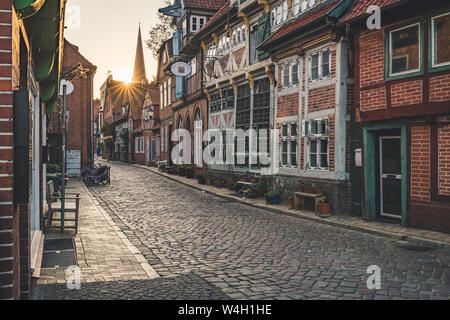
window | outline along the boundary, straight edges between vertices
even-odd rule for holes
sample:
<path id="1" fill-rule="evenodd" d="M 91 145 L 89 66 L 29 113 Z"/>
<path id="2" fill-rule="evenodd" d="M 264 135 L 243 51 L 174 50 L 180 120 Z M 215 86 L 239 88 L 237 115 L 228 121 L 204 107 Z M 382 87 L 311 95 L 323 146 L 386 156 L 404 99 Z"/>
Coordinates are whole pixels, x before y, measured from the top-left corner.
<path id="1" fill-rule="evenodd" d="M 135 152 L 136 154 L 140 152 L 140 138 L 135 138 Z"/>
<path id="2" fill-rule="evenodd" d="M 192 76 L 196 74 L 197 72 L 197 58 L 193 58 L 190 62 L 191 69 L 192 69 L 190 77 L 191 76 Z"/>
<path id="3" fill-rule="evenodd" d="M 389 76 L 398 75 L 419 71 L 420 57 L 419 39 L 420 29 L 419 30 L 420 25 L 418 23 L 414 25 L 395 30 L 389 32 L 389 42 L 390 46 L 389 55 Z"/>
<path id="4" fill-rule="evenodd" d="M 159 86 L 160 90 L 161 109 L 165 108 L 164 107 L 164 98 L 163 89 L 163 85 L 161 85 Z"/>
<path id="5" fill-rule="evenodd" d="M 232 89 L 226 89 L 228 90 L 224 90 L 223 104 L 223 108 L 226 109 L 233 109 L 234 107 L 234 90 Z"/>
<path id="6" fill-rule="evenodd" d="M 280 129 L 280 165 L 286 167 L 297 167 L 298 163 L 298 158 L 297 154 L 298 146 L 298 130 L 297 132 L 298 125 L 296 121 L 292 123 L 285 123 L 281 125 Z"/>
<path id="7" fill-rule="evenodd" d="M 450 12 L 431 18 L 431 26 L 432 42 L 431 47 L 432 63 L 432 67 L 450 66 L 450 16 Z"/>
<path id="8" fill-rule="evenodd" d="M 232 41 L 232 45 L 235 47 L 245 43 L 246 39 L 245 32 L 245 25 L 242 25 L 234 30 L 233 32 Z"/>
<path id="9" fill-rule="evenodd" d="M 277 26 L 286 21 L 287 21 L 288 17 L 288 12 L 289 10 L 287 1 L 285 1 L 281 2 L 272 8 L 271 13 L 271 18 L 272 26 Z"/>
<path id="10" fill-rule="evenodd" d="M 141 153 L 145 153 L 145 144 L 144 137 L 141 137 L 140 140 L 140 151 Z"/>
<path id="11" fill-rule="evenodd" d="M 324 79 L 329 78 L 331 73 L 330 62 L 330 56 L 331 52 L 329 48 L 328 48 L 312 54 L 309 59 L 310 61 L 310 80 L 315 81 Z"/>
<path id="12" fill-rule="evenodd" d="M 239 87 L 238 88 L 237 100 L 236 115 L 236 128 L 241 129 L 248 129 L 250 125 L 250 86 L 247 84 Z"/>
<path id="13" fill-rule="evenodd" d="M 167 85 L 168 95 L 167 104 L 170 105 L 172 101 L 172 80 L 170 77 L 167 81 Z"/>
<path id="14" fill-rule="evenodd" d="M 318 170 L 328 170 L 329 164 L 328 156 L 329 152 L 329 146 L 328 119 L 316 119 L 308 122 L 307 130 L 308 134 L 308 145 L 309 143 L 308 152 L 308 168 Z"/>
<path id="15" fill-rule="evenodd" d="M 221 111 L 221 98 L 219 94 L 220 93 L 215 93 L 211 95 L 211 100 L 209 103 L 210 113 L 216 113 Z"/>
<path id="16" fill-rule="evenodd" d="M 206 22 L 206 18 L 205 17 L 197 16 L 191 16 L 191 32 L 197 32 L 204 26 Z"/>
<path id="17" fill-rule="evenodd" d="M 209 47 L 208 49 L 207 56 L 208 59 L 213 58 L 216 56 L 216 43 L 214 42 L 212 42 Z"/>
<path id="18" fill-rule="evenodd" d="M 293 61 L 284 64 L 282 69 L 283 75 L 283 87 L 287 88 L 285 87 L 295 86 L 299 84 L 299 72 L 298 68 L 299 68 L 297 59 Z"/>
<path id="19" fill-rule="evenodd" d="M 299 14 L 300 13 L 301 5 L 301 0 L 294 0 L 293 3 L 293 16 L 295 16 Z"/>
<path id="20" fill-rule="evenodd" d="M 258 61 L 258 55 L 256 47 L 257 47 L 258 43 L 258 33 L 256 25 L 255 27 L 253 27 L 250 33 L 250 46 L 249 50 L 250 54 L 250 64 L 253 64 Z"/>

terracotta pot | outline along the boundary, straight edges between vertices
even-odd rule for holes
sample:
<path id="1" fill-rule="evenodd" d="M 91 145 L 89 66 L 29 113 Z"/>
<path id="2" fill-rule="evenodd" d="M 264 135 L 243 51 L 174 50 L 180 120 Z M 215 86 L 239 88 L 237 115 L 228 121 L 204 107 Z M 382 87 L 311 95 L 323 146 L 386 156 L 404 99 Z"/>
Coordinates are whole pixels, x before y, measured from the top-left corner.
<path id="1" fill-rule="evenodd" d="M 318 208 L 319 214 L 324 215 L 330 214 L 331 212 L 331 204 L 327 203 L 323 204 L 318 204 Z"/>
<path id="2" fill-rule="evenodd" d="M 295 198 L 296 197 L 292 197 L 290 200 L 290 208 L 292 209 L 296 209 Z"/>

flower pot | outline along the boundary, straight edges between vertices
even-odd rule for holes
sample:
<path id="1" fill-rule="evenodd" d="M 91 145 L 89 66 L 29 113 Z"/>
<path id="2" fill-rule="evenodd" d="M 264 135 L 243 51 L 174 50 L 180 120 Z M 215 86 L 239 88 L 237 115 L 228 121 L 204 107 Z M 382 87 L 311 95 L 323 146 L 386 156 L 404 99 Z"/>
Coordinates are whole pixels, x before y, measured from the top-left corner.
<path id="1" fill-rule="evenodd" d="M 271 199 L 271 204 L 278 205 L 276 204 L 280 204 L 281 200 L 281 196 L 279 195 L 275 195 L 277 196 L 272 196 Z"/>
<path id="2" fill-rule="evenodd" d="M 205 181 L 207 185 L 212 185 L 212 181 L 213 182 L 211 177 L 207 177 L 206 176 Z"/>
<path id="3" fill-rule="evenodd" d="M 323 204 L 322 202 L 322 204 L 318 204 L 318 208 L 319 214 L 323 215 L 327 215 L 331 213 L 331 204 L 327 203 Z"/>
<path id="4" fill-rule="evenodd" d="M 289 199 L 290 203 L 290 209 L 294 209 L 296 208 L 295 201 L 295 197 L 293 197 Z"/>

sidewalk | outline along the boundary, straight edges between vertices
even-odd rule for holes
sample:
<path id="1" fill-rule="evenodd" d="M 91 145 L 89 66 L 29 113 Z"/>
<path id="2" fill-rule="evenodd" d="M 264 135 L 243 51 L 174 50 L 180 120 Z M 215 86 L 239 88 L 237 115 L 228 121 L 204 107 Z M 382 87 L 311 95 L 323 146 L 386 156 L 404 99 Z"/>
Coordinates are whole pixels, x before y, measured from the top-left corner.
<path id="1" fill-rule="evenodd" d="M 231 201 L 239 202 L 244 204 L 278 213 L 284 214 L 315 222 L 328 224 L 339 227 L 363 232 L 394 239 L 399 240 L 416 242 L 425 245 L 444 247 L 450 247 L 450 235 L 443 233 L 420 229 L 408 228 L 398 225 L 389 223 L 364 221 L 362 218 L 349 216 L 334 216 L 327 218 L 321 218 L 313 212 L 294 210 L 286 205 L 268 205 L 264 199 L 252 199 L 237 197 L 235 193 L 225 188 L 221 189 L 211 186 L 199 184 L 196 179 L 190 179 L 176 175 L 172 175 L 164 172 L 160 172 L 158 168 L 135 164 L 132 166 L 151 171 L 159 175 L 193 188 L 212 194 Z M 118 164 L 129 165 L 124 163 L 117 162 Z"/>
<path id="2" fill-rule="evenodd" d="M 75 249 L 77 265 L 81 270 L 81 283 L 101 283 L 108 282 L 146 280 L 159 278 L 159 276 L 147 262 L 145 258 L 130 241 L 99 204 L 86 187 L 79 180 L 71 180 L 68 185 L 70 192 L 81 193 L 81 207 L 79 217 L 79 232 L 73 238 Z M 52 268 L 41 268 L 35 294 L 35 299 L 51 299 L 57 297 L 62 285 L 66 284 L 66 272 L 67 266 L 63 267 L 56 266 Z M 70 234 L 62 235 L 55 228 L 53 233 L 47 233 L 44 239 L 71 239 Z"/>

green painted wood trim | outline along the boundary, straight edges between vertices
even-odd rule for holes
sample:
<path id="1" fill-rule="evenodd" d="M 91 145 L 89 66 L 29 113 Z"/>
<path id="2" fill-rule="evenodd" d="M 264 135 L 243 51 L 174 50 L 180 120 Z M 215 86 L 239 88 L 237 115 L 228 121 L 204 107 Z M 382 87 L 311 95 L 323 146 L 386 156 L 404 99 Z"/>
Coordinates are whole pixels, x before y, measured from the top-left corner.
<path id="1" fill-rule="evenodd" d="M 434 14 L 429 15 L 428 20 L 429 21 L 428 26 L 428 70 L 430 73 L 443 71 L 450 70 L 450 64 L 441 66 L 433 67 L 433 39 L 434 35 L 432 33 L 432 18 L 446 13 L 450 13 L 450 9 L 444 9 L 446 10 L 442 10 L 432 13 Z"/>
<path id="2" fill-rule="evenodd" d="M 375 221 L 377 218 L 377 211 L 376 196 L 377 192 L 376 187 L 376 167 L 375 132 L 380 130 L 399 129 L 401 130 L 401 170 L 402 174 L 401 203 L 402 226 L 407 226 L 408 174 L 408 137 L 406 124 L 402 122 L 387 122 L 363 127 L 364 180 L 364 207 L 366 220 Z"/>
<path id="3" fill-rule="evenodd" d="M 424 65 L 425 55 L 424 44 L 424 35 L 425 37 L 424 28 L 424 22 L 423 18 L 419 18 L 390 27 L 385 30 L 385 43 L 384 47 L 385 63 L 385 81 L 390 81 L 420 76 L 425 74 Z M 389 53 L 390 45 L 390 40 L 389 33 L 393 30 L 411 25 L 419 23 L 419 46 L 420 56 L 419 67 L 419 71 L 400 75 L 390 76 L 390 57 Z"/>
<path id="4" fill-rule="evenodd" d="M 364 171 L 364 209 L 365 218 L 371 221 L 375 221 L 377 216 L 376 207 L 376 189 L 375 160 L 375 152 L 374 137 L 372 132 L 367 128 L 363 128 Z"/>

